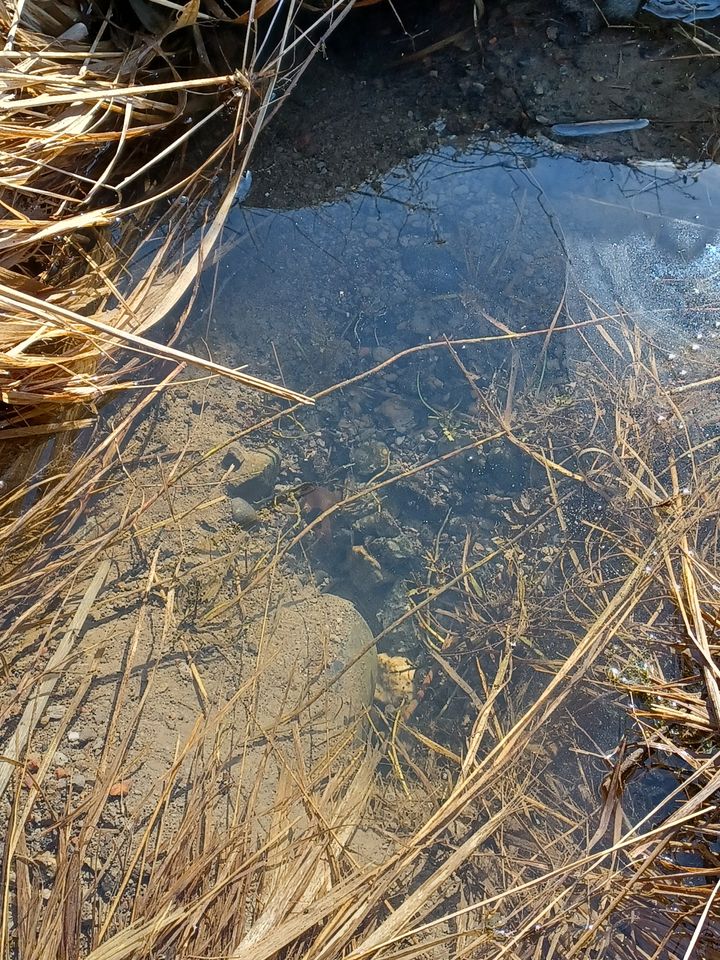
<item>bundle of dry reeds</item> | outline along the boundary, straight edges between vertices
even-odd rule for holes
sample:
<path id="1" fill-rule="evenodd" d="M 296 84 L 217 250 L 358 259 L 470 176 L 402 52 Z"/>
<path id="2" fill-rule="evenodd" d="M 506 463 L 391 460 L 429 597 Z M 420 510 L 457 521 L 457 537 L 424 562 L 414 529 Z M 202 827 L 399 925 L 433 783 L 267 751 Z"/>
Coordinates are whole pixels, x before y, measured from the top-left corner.
<path id="1" fill-rule="evenodd" d="M 0 34 L 4 39 L 0 80 L 0 145 L 4 158 L 0 189 L 3 216 L 0 240 L 0 391 L 7 437 L 49 431 L 68 408 L 89 409 L 111 390 L 118 390 L 141 355 L 187 361 L 186 355 L 143 337 L 190 293 L 216 242 L 245 171 L 255 138 L 326 35 L 348 7 L 342 0 L 298 24 L 300 2 L 247 2 L 240 12 L 224 2 L 136 0 L 129 4 L 18 0 L 0 4 Z M 298 395 L 196 357 L 202 367 L 282 396 Z"/>

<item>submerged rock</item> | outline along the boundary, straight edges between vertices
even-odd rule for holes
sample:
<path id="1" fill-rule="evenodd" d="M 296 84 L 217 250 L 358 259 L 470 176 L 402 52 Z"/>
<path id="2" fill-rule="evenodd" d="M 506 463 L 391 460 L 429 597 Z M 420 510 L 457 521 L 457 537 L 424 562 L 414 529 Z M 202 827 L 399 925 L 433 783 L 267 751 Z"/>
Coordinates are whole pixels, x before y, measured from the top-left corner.
<path id="1" fill-rule="evenodd" d="M 415 424 L 415 416 L 413 411 L 409 405 L 399 398 L 395 397 L 388 397 L 377 408 L 379 414 L 387 420 L 396 431 L 404 433 L 408 432 Z"/>
<path id="2" fill-rule="evenodd" d="M 362 479 L 367 479 L 385 469 L 389 461 L 389 449 L 384 442 L 376 440 L 368 440 L 358 445 L 353 452 L 353 467 L 356 475 Z"/>
<path id="3" fill-rule="evenodd" d="M 411 700 L 415 691 L 415 682 L 416 670 L 409 658 L 402 656 L 393 656 L 385 653 L 381 653 L 377 655 L 378 667 L 377 680 L 375 690 L 375 699 L 381 705 L 397 708 Z"/>
<path id="4" fill-rule="evenodd" d="M 280 457 L 277 451 L 268 447 L 257 450 L 246 448 L 239 444 L 232 444 L 228 449 L 223 459 L 223 464 L 227 467 L 232 467 L 233 471 L 228 480 L 228 487 L 232 494 L 251 501 L 256 501 L 270 496 L 273 492 L 280 470 Z"/>
<path id="5" fill-rule="evenodd" d="M 242 528 L 246 529 L 254 525 L 259 520 L 259 514 L 251 504 L 241 497 L 235 497 L 230 502 L 232 516 L 234 521 L 239 524 Z"/>
<path id="6" fill-rule="evenodd" d="M 336 738 L 345 736 L 350 728 L 359 722 L 358 733 L 363 729 L 362 719 L 373 701 L 377 669 L 377 658 L 370 628 L 351 602 L 331 594 L 319 595 L 308 589 L 278 605 L 270 617 L 260 616 L 249 625 L 247 643 L 258 648 L 256 713 L 254 719 L 262 729 L 274 729 L 281 717 L 296 713 L 301 744 L 306 760 L 311 762 L 323 756 Z"/>

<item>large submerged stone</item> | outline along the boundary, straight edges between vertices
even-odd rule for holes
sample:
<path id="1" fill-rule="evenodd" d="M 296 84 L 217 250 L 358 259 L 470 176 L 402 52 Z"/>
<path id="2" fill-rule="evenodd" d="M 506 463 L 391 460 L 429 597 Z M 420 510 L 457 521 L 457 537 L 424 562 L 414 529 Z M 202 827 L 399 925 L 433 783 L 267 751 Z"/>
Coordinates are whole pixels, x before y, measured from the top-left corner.
<path id="1" fill-rule="evenodd" d="M 330 594 L 320 594 L 310 589 L 301 589 L 298 594 L 279 603 L 268 616 L 258 617 L 247 625 L 246 644 L 256 650 L 255 673 L 257 678 L 254 722 L 269 738 L 290 744 L 293 737 L 293 727 L 297 729 L 305 761 L 311 763 L 322 758 L 338 739 L 354 729 L 361 734 L 365 714 L 373 700 L 377 666 L 377 659 L 369 626 L 350 601 Z"/>
<path id="2" fill-rule="evenodd" d="M 231 444 L 223 457 L 223 465 L 232 469 L 232 473 L 228 476 L 228 488 L 231 494 L 249 501 L 261 500 L 272 495 L 280 470 L 280 458 L 277 451 L 268 447 L 256 450 L 245 447 L 239 444 Z"/>

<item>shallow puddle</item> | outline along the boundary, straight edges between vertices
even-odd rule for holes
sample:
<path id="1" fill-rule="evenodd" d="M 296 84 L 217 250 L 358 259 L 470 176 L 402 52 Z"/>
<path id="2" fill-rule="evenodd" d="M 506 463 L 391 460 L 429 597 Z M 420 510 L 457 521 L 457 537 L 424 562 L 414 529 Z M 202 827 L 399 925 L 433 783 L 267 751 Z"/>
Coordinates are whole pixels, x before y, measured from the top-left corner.
<path id="1" fill-rule="evenodd" d="M 226 234 L 231 247 L 206 279 L 199 318 L 191 330 L 196 350 L 212 343 L 214 356 L 231 365 L 248 362 L 254 371 L 312 395 L 388 361 L 398 352 L 436 343 L 440 347 L 409 355 L 368 378 L 319 399 L 315 408 L 286 423 L 274 438 L 298 460 L 293 482 L 309 482 L 335 493 L 349 480 L 360 484 L 418 458 L 432 459 L 468 442 L 477 423 L 477 397 L 441 342 L 493 337 L 492 342 L 459 345 L 477 387 L 497 393 L 511 416 L 514 397 L 532 390 L 561 397 L 572 391 L 580 365 L 591 356 L 581 333 L 532 336 L 533 332 L 572 326 L 603 316 L 626 317 L 659 346 L 659 360 L 668 384 L 690 380 L 718 337 L 714 304 L 720 258 L 720 179 L 715 166 L 682 169 L 668 163 L 625 165 L 579 159 L 549 144 L 519 139 L 498 143 L 479 141 L 461 149 L 451 145 L 394 169 L 381 181 L 367 184 L 332 203 L 287 212 L 238 205 Z M 319 540 L 316 561 L 326 568 L 330 588 L 351 596 L 366 615 L 389 623 L 385 597 L 370 602 L 348 557 L 370 537 L 385 542 L 380 563 L 401 579 L 430 548 L 441 523 L 445 533 L 472 527 L 491 533 L 511 502 L 533 500 L 533 486 L 546 483 L 524 456 L 501 445 L 459 457 L 413 492 L 390 490 L 392 530 L 378 521 L 335 522 Z M 421 539 L 403 541 L 399 534 L 408 523 Z M 502 339 L 508 332 L 530 335 L 510 343 Z"/>
<path id="2" fill-rule="evenodd" d="M 477 335 L 486 313 L 516 331 L 545 325 L 564 298 L 570 316 L 586 317 L 585 300 L 610 313 L 626 309 L 649 331 L 670 337 L 686 318 L 703 321 L 694 311 L 712 300 L 720 256 L 718 250 L 720 179 L 714 166 L 680 169 L 668 163 L 625 165 L 575 159 L 545 144 L 520 140 L 498 144 L 481 142 L 462 150 L 450 146 L 394 169 L 381 181 L 368 184 L 332 203 L 290 212 L 242 207 L 235 212 L 228 233 L 237 245 L 217 270 L 208 322 L 213 335 L 239 360 L 262 351 L 269 334 L 287 378 L 306 390 L 326 386 L 337 373 L 352 369 L 367 351 L 395 350 L 443 334 L 454 338 Z"/>
<path id="3" fill-rule="evenodd" d="M 715 295 L 720 258 L 720 184 L 716 167 L 680 169 L 668 163 L 627 165 L 581 160 L 551 145 L 519 140 L 445 148 L 415 159 L 332 203 L 288 212 L 238 205 L 227 231 L 225 255 L 205 279 L 198 317 L 190 331 L 194 350 L 211 343 L 214 357 L 234 366 L 249 362 L 252 371 L 318 397 L 316 405 L 283 419 L 262 436 L 280 450 L 283 471 L 271 505 L 309 520 L 368 485 L 381 488 L 324 521 L 303 544 L 303 556 L 322 589 L 350 598 L 381 637 L 380 649 L 428 668 L 427 640 L 466 631 L 451 661 L 465 676 L 469 653 L 490 669 L 508 631 L 517 631 L 518 695 L 515 710 L 545 684 L 542 664 L 567 654 L 580 627 L 562 611 L 568 552 L 582 547 L 589 525 L 607 522 L 607 503 L 593 490 L 573 494 L 560 518 L 554 514 L 546 466 L 520 449 L 527 422 L 558 409 L 545 449 L 561 464 L 578 456 L 563 426 L 562 410 L 572 408 L 579 378 L 620 349 L 590 344 L 581 326 L 603 316 L 632 323 L 656 344 L 663 382 L 677 386 L 694 377 L 717 346 Z M 452 603 L 422 631 L 406 611 L 432 588 L 487 553 L 494 557 L 466 590 L 482 608 L 482 625 L 472 637 Z M 572 716 L 585 731 L 593 728 L 597 748 L 610 749 L 623 729 L 616 713 L 601 704 L 607 692 L 575 701 Z M 437 694 L 434 711 L 449 738 L 455 736 L 469 695 L 450 685 Z M 531 606 L 546 612 L 514 625 L 520 579 Z M 479 431 L 501 431 L 515 421 L 520 443 L 501 437 L 473 448 Z M 673 445 L 659 425 L 668 418 L 661 409 L 653 421 L 660 453 Z M 455 354 L 444 346 L 444 337 L 457 342 Z M 385 479 L 407 473 L 408 477 L 384 486 Z"/>

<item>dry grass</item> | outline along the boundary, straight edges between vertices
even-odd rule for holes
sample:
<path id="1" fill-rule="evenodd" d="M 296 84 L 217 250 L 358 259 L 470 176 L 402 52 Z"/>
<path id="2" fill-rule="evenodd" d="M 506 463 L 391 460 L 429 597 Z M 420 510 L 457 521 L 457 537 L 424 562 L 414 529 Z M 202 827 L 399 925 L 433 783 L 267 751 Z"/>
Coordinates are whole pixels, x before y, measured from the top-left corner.
<path id="1" fill-rule="evenodd" d="M 716 521 L 720 500 L 713 369 L 679 390 L 665 382 L 652 345 L 618 318 L 489 339 L 509 345 L 508 379 L 478 390 L 471 355 L 484 341 L 426 344 L 353 379 L 366 379 L 411 354 L 446 351 L 467 391 L 467 441 L 440 457 L 375 479 L 286 536 L 200 618 L 209 626 L 238 613 L 254 590 L 271 587 L 287 559 L 319 525 L 358 502 L 488 444 L 501 444 L 532 465 L 539 502 L 507 505 L 507 522 L 478 553 L 469 539 L 455 555 L 444 556 L 441 536 L 411 610 L 372 640 L 385 641 L 403 621 L 414 620 L 432 661 L 416 700 L 392 716 L 378 716 L 372 748 L 350 740 L 312 766 L 282 751 L 272 734 L 253 746 L 281 770 L 271 810 L 262 805 L 254 778 L 231 767 L 236 697 L 216 704 L 210 695 L 149 796 L 124 798 L 122 783 L 137 763 L 133 735 L 154 692 L 152 677 L 137 702 L 129 692 L 149 608 L 164 597 L 162 636 L 173 634 L 174 567 L 148 549 L 149 568 L 135 596 L 136 630 L 122 651 L 96 775 L 83 790 L 51 791 L 55 754 L 100 670 L 102 650 L 85 642 L 87 626 L 109 587 L 108 551 L 143 543 L 143 523 L 174 488 L 203 465 L 178 451 L 152 495 L 123 507 L 105 528 L 78 532 L 84 510 L 117 475 L 116 456 L 138 418 L 192 358 L 143 339 L 151 327 L 178 311 L 216 245 L 258 133 L 346 4 L 326 9 L 310 42 L 296 28 L 298 4 L 270 8 L 283 24 L 268 40 L 254 3 L 239 26 L 239 57 L 223 63 L 205 18 L 211 4 L 187 4 L 183 29 L 130 34 L 104 9 L 86 36 L 72 4 L 30 2 L 0 8 L 6 37 L 0 129 L 6 161 L 0 183 L 4 211 L 0 292 L 6 436 L 21 438 L 83 423 L 99 399 L 140 379 L 138 356 L 166 357 L 171 371 L 77 457 L 59 436 L 53 474 L 19 483 L 5 504 L 0 592 L 7 615 L 0 641 L 7 692 L 0 709 L 0 789 L 6 826 L 0 872 L 0 956 L 122 959 L 161 956 L 333 960 L 340 958 L 678 958 L 719 955 L 718 759 L 720 578 Z M 522 387 L 523 342 L 536 336 L 575 338 L 591 361 L 579 364 L 574 391 L 560 395 Z M 623 703 L 633 724 L 613 750 L 594 743 L 579 714 L 592 695 Z M 44 709 L 66 684 L 67 711 L 36 756 Z M 366 856 L 365 830 L 397 824 L 383 858 Z M 436 716 L 451 707 L 467 722 L 454 743 L 442 743 Z M 203 361 L 205 368 L 294 399 L 299 417 L 305 399 Z M 659 803 L 642 804 L 644 782 L 657 771 L 665 778 Z M 301 738 L 296 710 L 279 716 L 273 733 Z M 129 250 L 148 251 L 141 269 L 128 271 Z M 244 432 L 255 432 L 288 415 L 286 409 Z M 228 173 L 226 187 L 211 179 L 221 165 Z M 211 199 L 208 218 L 196 217 L 202 199 Z M 318 402 L 351 384 L 343 383 L 312 399 Z M 193 681 L 202 689 L 202 673 L 191 659 Z"/>
<path id="2" fill-rule="evenodd" d="M 56 544 L 64 542 L 107 477 L 124 437 L 157 394 L 158 359 L 165 361 L 159 380 L 164 385 L 192 367 L 292 401 L 305 402 L 296 391 L 259 380 L 243 369 L 229 370 L 208 357 L 192 356 L 171 346 L 191 308 L 201 268 L 217 253 L 225 220 L 242 184 L 257 135 L 281 104 L 326 36 L 350 8 L 343 0 L 299 21 L 300 3 L 248 3 L 235 13 L 225 3 L 190 3 L 172 8 L 147 2 L 136 6 L 156 13 L 149 30 L 139 26 L 127 4 L 99 3 L 87 17 L 78 3 L 28 1 L 0 4 L 0 31 L 6 40 L 0 77 L 0 144 L 4 160 L 0 188 L 3 217 L 0 235 L 0 405 L 3 479 L 1 525 L 2 591 L 22 605 L 32 570 L 57 571 Z M 118 393 L 137 399 L 125 406 L 121 421 L 76 441 L 75 433 L 92 426 L 99 402 Z M 161 328 L 157 342 L 146 339 L 152 328 Z M 39 469 L 48 449 L 50 467 Z M 54 437 L 45 451 L 38 441 Z"/>
<path id="3" fill-rule="evenodd" d="M 344 1 L 317 13 L 310 35 L 296 24 L 300 3 L 248 3 L 239 17 L 224 3 L 189 3 L 169 9 L 149 1 L 138 7 L 155 14 L 151 33 L 139 27 L 127 5 L 95 4 L 89 17 L 82 16 L 80 3 L 26 1 L 0 4 L 0 32 L 6 39 L 0 83 L 0 143 L 4 158 L 0 189 L 3 218 L 0 233 L 0 397 L 5 407 L 5 438 L 44 433 L 67 423 L 66 412 L 81 420 L 101 398 L 137 379 L 139 358 L 150 356 L 177 362 L 191 359 L 170 346 L 147 340 L 146 332 L 187 305 L 202 266 L 212 254 L 243 177 L 256 136 L 295 82 L 322 40 L 349 7 Z M 196 357 L 194 364 L 275 394 L 297 399 L 299 395 Z"/>
<path id="4" fill-rule="evenodd" d="M 108 796 L 131 762 L 131 734 L 114 749 L 119 713 L 140 714 L 153 686 L 136 705 L 126 700 L 133 653 L 129 650 L 95 784 L 59 812 L 44 793 L 54 751 L 93 676 L 92 650 L 82 653 L 81 619 L 63 627 L 64 610 L 44 634 L 51 650 L 65 637 L 56 661 L 19 692 L 26 718 L 2 752 L 16 758 L 14 796 L 3 858 L 4 944 L 22 956 L 138 957 L 155 955 L 287 958 L 388 957 L 678 957 L 717 952 L 717 702 L 718 567 L 716 518 L 720 493 L 711 386 L 676 392 L 659 371 L 652 344 L 609 317 L 601 325 L 552 334 L 581 341 L 590 362 L 578 363 L 576 388 L 566 395 L 516 390 L 510 402 L 505 382 L 478 392 L 469 348 L 461 360 L 451 344 L 423 345 L 452 353 L 475 409 L 474 446 L 499 436 L 545 476 L 540 505 L 521 506 L 478 559 L 467 543 L 457 561 L 437 555 L 411 613 L 434 656 L 425 697 L 379 730 L 394 773 L 378 775 L 376 754 L 349 746 L 311 768 L 281 753 L 272 737 L 262 747 L 284 769 L 273 814 L 261 809 L 251 782 L 234 781 L 227 796 L 225 765 L 232 722 L 233 699 L 200 718 L 153 796 L 132 806 L 126 830 L 109 840 L 102 818 L 119 801 Z M 34 726 L 64 657 L 85 655 L 88 671 L 38 768 L 28 766 Z M 598 748 L 576 713 L 594 691 L 626 703 L 635 724 L 613 752 Z M 462 755 L 432 737 L 432 691 L 442 700 L 465 700 L 470 723 Z M 380 863 L 363 857 L 362 826 L 398 822 L 417 800 L 426 813 L 403 827 Z M 237 607 L 252 588 L 272 582 L 288 553 L 284 546 L 244 580 L 244 590 L 204 615 L 211 623 Z M 666 771 L 662 799 L 650 809 L 642 801 L 644 778 L 657 768 Z M 104 580 L 100 570 L 81 604 L 66 578 L 67 606 L 85 616 Z M 166 480 L 170 486 L 197 468 L 179 461 Z M 403 477 L 394 473 L 357 493 L 368 496 Z M 298 711 L 278 718 L 278 730 L 293 728 Z M 40 601 L 24 624 L 42 621 Z M 306 534 L 290 530 L 287 544 L 298 544 Z M 555 635 L 550 651 L 545 649 L 549 622 Z M 147 584 L 164 579 L 153 565 Z M 443 791 L 437 790 L 439 768 L 447 777 Z M 348 509 L 348 498 L 325 513 Z M 602 520 L 588 506 L 603 503 Z"/>

